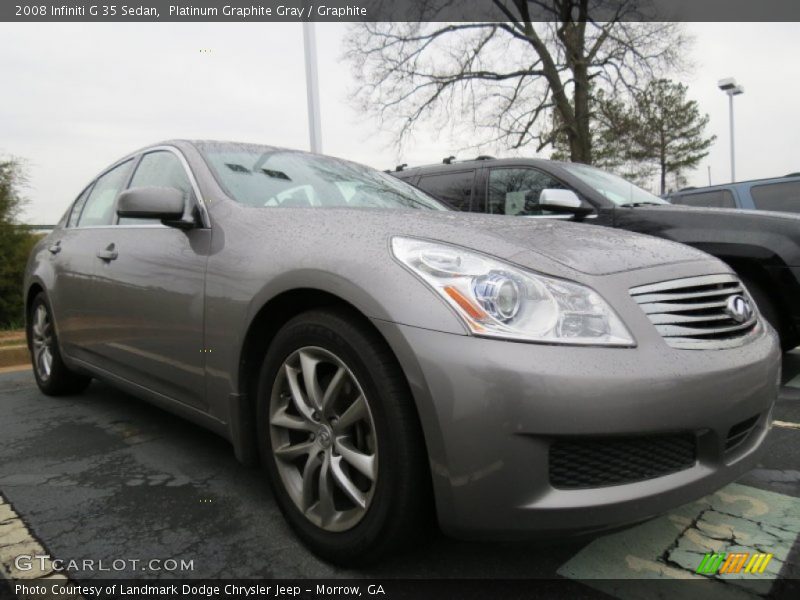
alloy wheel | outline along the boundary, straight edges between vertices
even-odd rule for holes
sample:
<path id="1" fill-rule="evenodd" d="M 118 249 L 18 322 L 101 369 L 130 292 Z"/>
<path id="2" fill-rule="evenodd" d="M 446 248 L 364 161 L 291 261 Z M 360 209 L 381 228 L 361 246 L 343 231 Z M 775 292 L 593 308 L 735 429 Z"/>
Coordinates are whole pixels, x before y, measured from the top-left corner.
<path id="1" fill-rule="evenodd" d="M 295 505 L 309 521 L 326 531 L 337 532 L 349 530 L 361 521 L 369 509 L 374 493 L 378 475 L 378 445 L 375 424 L 363 389 L 348 366 L 332 352 L 319 347 L 307 346 L 294 351 L 281 365 L 272 388 L 269 416 L 271 445 L 277 468 L 284 486 Z"/>
<path id="2" fill-rule="evenodd" d="M 35 310 L 32 322 L 32 342 L 34 361 L 34 365 L 40 378 L 45 381 L 49 379 L 52 370 L 53 360 L 52 343 L 53 345 L 53 326 L 47 309 L 44 304 L 39 304 Z"/>

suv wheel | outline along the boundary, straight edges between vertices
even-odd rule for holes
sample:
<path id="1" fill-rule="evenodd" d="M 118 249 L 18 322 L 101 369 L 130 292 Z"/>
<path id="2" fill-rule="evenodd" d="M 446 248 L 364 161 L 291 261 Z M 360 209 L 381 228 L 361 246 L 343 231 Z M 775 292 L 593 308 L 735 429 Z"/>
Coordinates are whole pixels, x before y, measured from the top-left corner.
<path id="1" fill-rule="evenodd" d="M 258 418 L 260 450 L 280 508 L 301 539 L 319 556 L 334 563 L 351 565 L 370 562 L 407 541 L 416 530 L 428 503 L 426 461 L 420 428 L 404 376 L 382 338 L 344 311 L 311 311 L 292 319 L 278 332 L 264 360 L 258 388 Z"/>

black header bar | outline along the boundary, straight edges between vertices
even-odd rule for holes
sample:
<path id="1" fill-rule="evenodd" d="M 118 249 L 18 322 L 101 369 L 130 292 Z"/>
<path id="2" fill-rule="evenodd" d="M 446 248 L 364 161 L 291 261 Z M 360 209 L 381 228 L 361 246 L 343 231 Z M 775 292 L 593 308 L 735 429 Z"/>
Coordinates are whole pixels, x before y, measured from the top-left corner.
<path id="1" fill-rule="evenodd" d="M 1 0 L 0 5 L 0 22 L 286 22 L 305 21 L 330 22 L 376 21 L 427 22 L 503 22 L 509 20 L 508 13 L 519 15 L 515 0 L 172 0 Z M 595 21 L 684 21 L 703 22 L 800 21 L 800 0 L 588 0 L 588 18 Z M 573 17 L 577 19 L 579 0 L 527 0 L 528 20 L 532 22 L 552 21 L 560 18 L 559 11 L 567 5 L 571 5 Z"/>

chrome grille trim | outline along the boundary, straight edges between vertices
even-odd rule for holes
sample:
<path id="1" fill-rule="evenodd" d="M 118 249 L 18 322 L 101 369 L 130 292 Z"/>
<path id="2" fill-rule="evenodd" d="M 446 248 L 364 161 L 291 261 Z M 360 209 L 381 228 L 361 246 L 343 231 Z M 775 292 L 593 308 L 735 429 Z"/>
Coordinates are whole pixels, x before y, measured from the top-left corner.
<path id="1" fill-rule="evenodd" d="M 741 285 L 738 278 L 732 274 L 718 274 L 716 275 L 697 276 L 687 278 L 677 279 L 651 284 L 639 286 L 631 289 L 631 293 L 637 295 L 651 293 L 672 293 L 683 295 L 679 290 L 683 288 L 687 288 L 717 284 L 733 284 L 741 288 Z"/>
<path id="2" fill-rule="evenodd" d="M 656 329 L 671 347 L 685 349 L 718 349 L 734 347 L 745 343 L 760 330 L 755 304 L 737 277 L 732 274 L 718 274 L 678 279 L 634 287 L 629 290 L 632 297 L 642 309 Z M 753 316 L 745 322 L 739 323 L 730 316 L 726 310 L 728 299 L 736 295 L 745 295 L 753 308 Z"/>
<path id="3" fill-rule="evenodd" d="M 737 288 L 735 291 L 725 292 L 724 300 L 712 302 L 694 302 L 690 303 L 682 302 L 680 304 L 672 303 L 653 303 L 641 304 L 641 305 L 646 314 L 669 312 L 677 306 L 680 306 L 684 311 L 693 310 L 702 310 L 712 308 L 725 308 L 728 296 L 742 292 L 741 288 Z"/>

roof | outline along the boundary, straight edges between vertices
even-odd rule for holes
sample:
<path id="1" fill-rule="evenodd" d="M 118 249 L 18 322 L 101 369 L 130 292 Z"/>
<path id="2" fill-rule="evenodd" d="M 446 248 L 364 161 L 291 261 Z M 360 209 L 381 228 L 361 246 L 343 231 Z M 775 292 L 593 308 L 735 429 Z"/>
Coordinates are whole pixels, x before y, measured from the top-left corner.
<path id="1" fill-rule="evenodd" d="M 687 187 L 668 194 L 669 196 L 673 196 L 685 194 L 693 194 L 711 191 L 723 190 L 742 185 L 757 184 L 780 182 L 785 182 L 800 181 L 800 173 L 792 173 L 788 175 L 769 178 L 763 178 L 739 181 L 728 183 L 717 184 L 709 186 L 693 187 Z"/>
<path id="2" fill-rule="evenodd" d="M 413 174 L 424 171 L 443 170 L 451 170 L 458 167 L 472 167 L 481 166 L 487 163 L 500 166 L 507 165 L 511 165 L 528 164 L 532 166 L 559 165 L 570 164 L 563 161 L 558 161 L 547 159 L 522 157 L 502 158 L 496 158 L 488 156 L 481 156 L 474 159 L 460 161 L 452 160 L 448 160 L 452 157 L 447 157 L 440 163 L 435 163 L 410 167 L 404 164 L 387 171 L 392 173 L 405 172 Z"/>

